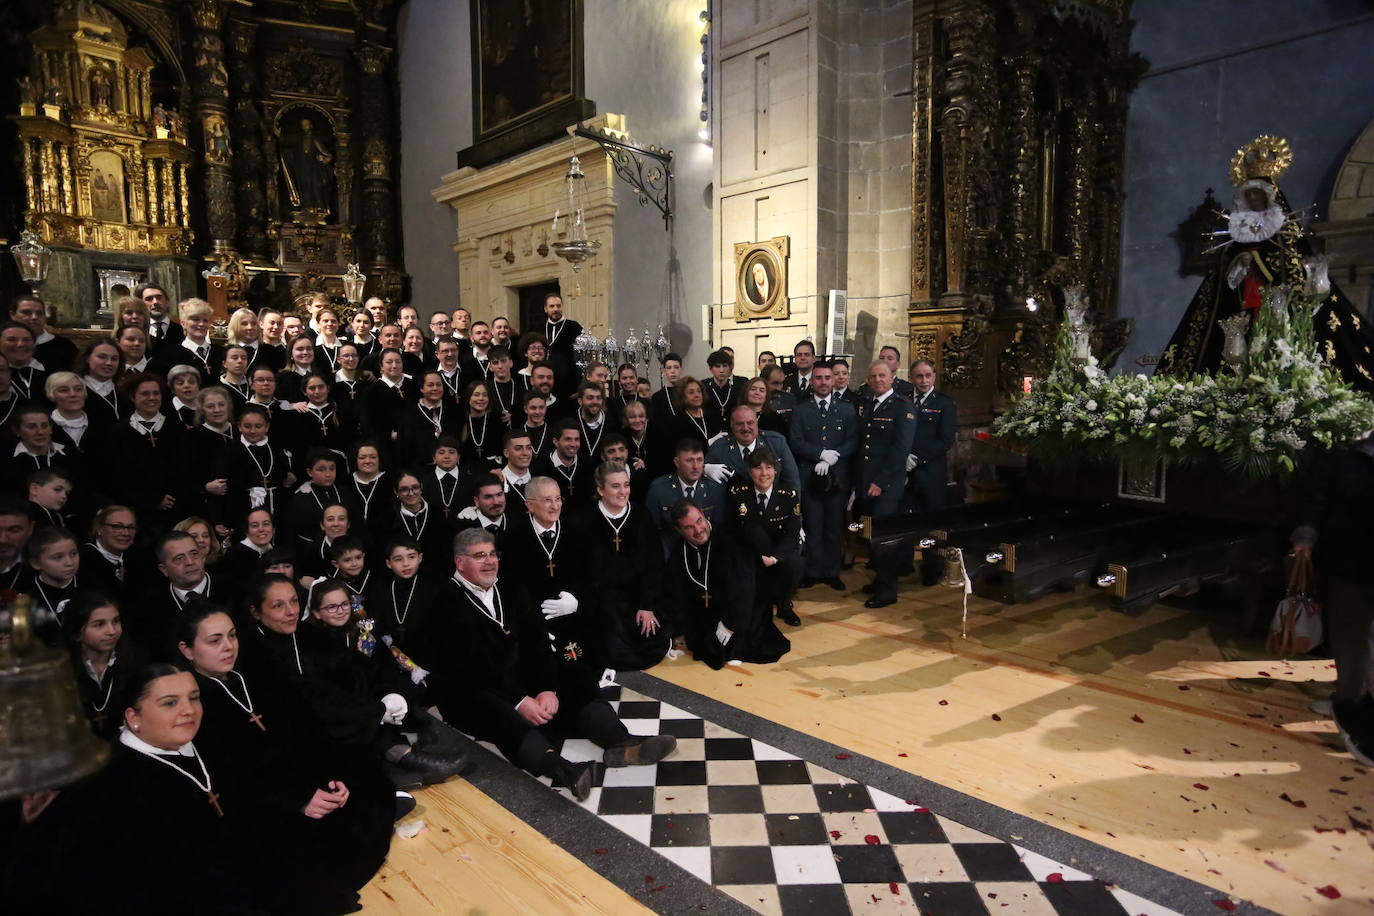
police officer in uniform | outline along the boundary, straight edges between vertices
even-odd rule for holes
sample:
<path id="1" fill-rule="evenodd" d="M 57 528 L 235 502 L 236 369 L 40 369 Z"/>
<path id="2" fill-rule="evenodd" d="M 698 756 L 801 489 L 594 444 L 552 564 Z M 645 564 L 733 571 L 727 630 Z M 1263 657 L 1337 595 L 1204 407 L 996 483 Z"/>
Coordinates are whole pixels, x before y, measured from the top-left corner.
<path id="1" fill-rule="evenodd" d="M 916 416 L 916 427 L 907 464 L 910 491 L 915 509 L 923 511 L 938 509 L 944 507 L 947 476 L 947 454 L 955 442 L 956 405 L 951 398 L 935 389 L 935 369 L 932 362 L 922 359 L 911 366 L 910 378 L 914 388 L 913 400 Z"/>
<path id="2" fill-rule="evenodd" d="M 851 463 L 859 444 L 858 413 L 852 404 L 833 396 L 832 366 L 828 363 L 818 363 L 812 368 L 808 396 L 798 402 L 792 413 L 789 442 L 798 464 L 807 556 L 801 588 L 822 582 L 841 592 L 845 587 L 839 575 L 842 551 L 841 542 L 846 504 L 851 488 Z"/>
<path id="3" fill-rule="evenodd" d="M 658 478 L 651 483 L 645 498 L 646 511 L 662 536 L 665 556 L 678 539 L 669 511 L 680 500 L 687 499 L 699 507 L 709 522 L 719 524 L 725 516 L 727 494 L 723 486 L 703 474 L 705 466 L 703 449 L 698 441 L 684 438 L 677 443 L 673 460 L 674 472 Z"/>
<path id="4" fill-rule="evenodd" d="M 797 491 L 783 486 L 778 481 L 778 460 L 768 449 L 760 447 L 751 452 L 747 461 L 749 479 L 740 481 L 731 491 L 732 514 L 740 527 L 740 542 L 755 559 L 755 619 L 767 619 L 775 606 L 779 618 L 791 626 L 798 626 L 801 622 L 792 605 L 802 570 L 801 542 L 802 510 Z"/>
<path id="5" fill-rule="evenodd" d="M 887 362 L 878 359 L 869 367 L 868 384 L 871 395 L 862 407 L 860 415 L 861 430 L 859 467 L 856 483 L 858 512 L 876 518 L 898 514 L 905 504 L 906 460 L 910 452 L 916 421 L 913 404 L 893 391 L 894 372 Z M 864 603 L 867 608 L 880 608 L 896 602 L 897 578 L 902 565 L 902 550 L 910 551 L 905 539 L 894 544 L 878 545 L 876 538 L 872 546 L 875 575 L 871 597 Z"/>

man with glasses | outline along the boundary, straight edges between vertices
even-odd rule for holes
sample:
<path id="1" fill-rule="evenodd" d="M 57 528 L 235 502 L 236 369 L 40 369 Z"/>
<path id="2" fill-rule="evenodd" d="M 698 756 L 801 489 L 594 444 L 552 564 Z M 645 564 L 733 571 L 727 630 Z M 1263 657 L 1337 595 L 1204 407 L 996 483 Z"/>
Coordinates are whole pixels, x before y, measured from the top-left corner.
<path id="1" fill-rule="evenodd" d="M 599 696 L 597 673 L 580 660 L 570 660 L 565 648 L 551 654 L 548 647 L 548 611 L 542 616 L 516 573 L 501 577 L 502 560 L 491 532 L 476 527 L 459 533 L 453 540 L 454 573 L 441 594 L 441 603 L 452 611 L 439 617 L 434 633 L 435 657 L 445 661 L 430 677 L 444 719 L 476 737 L 492 741 L 509 761 L 566 789 L 581 802 L 601 780 L 604 767 L 654 764 L 675 752 L 677 740 L 672 736 L 632 737 L 611 706 Z M 557 753 L 551 737 L 584 737 L 604 749 L 602 762 L 573 763 Z M 531 487 L 551 500 L 557 500 L 557 487 L 551 480 Z"/>

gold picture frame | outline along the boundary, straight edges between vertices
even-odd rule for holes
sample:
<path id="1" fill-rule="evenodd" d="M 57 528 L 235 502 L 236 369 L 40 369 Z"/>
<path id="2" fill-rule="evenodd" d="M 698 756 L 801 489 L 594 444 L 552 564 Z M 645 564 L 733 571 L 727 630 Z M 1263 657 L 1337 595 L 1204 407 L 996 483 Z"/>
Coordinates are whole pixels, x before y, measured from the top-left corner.
<path id="1" fill-rule="evenodd" d="M 788 318 L 790 314 L 790 303 L 787 293 L 787 272 L 790 249 L 790 236 L 781 236 L 765 241 L 736 243 L 734 247 L 736 272 L 735 321 L 746 321 L 765 318 Z"/>

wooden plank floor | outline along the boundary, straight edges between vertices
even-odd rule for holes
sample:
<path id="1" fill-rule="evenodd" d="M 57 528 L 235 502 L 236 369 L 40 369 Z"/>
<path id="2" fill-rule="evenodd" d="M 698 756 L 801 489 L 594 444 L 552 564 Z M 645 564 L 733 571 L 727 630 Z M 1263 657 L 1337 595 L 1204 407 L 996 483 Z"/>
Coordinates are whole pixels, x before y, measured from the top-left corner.
<path id="1" fill-rule="evenodd" d="M 1338 745 L 1332 727 L 1305 710 L 1309 699 L 1329 692 L 1330 663 L 1266 661 L 1258 639 L 1241 639 L 1222 617 L 1157 606 L 1136 618 L 1114 613 L 1087 596 L 1060 595 L 1013 607 L 970 598 L 967 639 L 960 636 L 960 593 L 947 589 L 908 590 L 895 606 L 869 612 L 852 593 L 842 595 L 821 587 L 804 593 L 792 651 L 780 664 L 713 671 L 686 658 L 654 668 L 651 674 L 1121 851 L 1287 914 L 1368 913 L 1374 905 L 1374 850 L 1367 827 L 1374 809 L 1373 780 Z M 466 783 L 457 782 L 418 793 L 430 832 L 412 840 L 395 840 L 388 865 L 363 893 L 368 913 L 644 913 L 640 905 Z M 1339 900 L 1318 893 L 1334 887 Z"/>
<path id="2" fill-rule="evenodd" d="M 960 636 L 960 591 L 938 588 L 908 591 L 897 604 L 876 612 L 825 588 L 808 590 L 801 629 L 790 631 L 794 650 L 778 664 L 713 671 L 682 661 L 652 669 L 659 677 L 1195 879 L 1285 913 L 1368 913 L 1374 904 L 1374 852 L 1367 824 L 1374 809 L 1374 780 L 1339 745 L 1333 727 L 1305 710 L 1309 699 L 1329 693 L 1330 663 L 1265 661 L 1259 639 L 1241 639 L 1222 617 L 1158 607 L 1134 618 L 1110 611 L 1088 596 L 1058 595 L 1015 607 L 969 598 L 968 639 Z M 1334 887 L 1338 900 L 1317 892 Z"/>
<path id="3" fill-rule="evenodd" d="M 427 831 L 412 839 L 394 838 L 388 862 L 361 894 L 366 913 L 425 914 L 553 914 L 617 914 L 650 913 L 637 902 L 462 779 L 416 792 L 418 807 L 411 817 L 425 820 Z"/>

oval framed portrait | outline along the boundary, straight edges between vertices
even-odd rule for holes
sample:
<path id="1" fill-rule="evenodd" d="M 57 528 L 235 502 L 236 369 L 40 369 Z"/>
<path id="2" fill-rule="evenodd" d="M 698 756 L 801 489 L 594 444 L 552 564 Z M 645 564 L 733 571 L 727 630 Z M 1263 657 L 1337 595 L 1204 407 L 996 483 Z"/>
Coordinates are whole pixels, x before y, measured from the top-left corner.
<path id="1" fill-rule="evenodd" d="M 788 237 L 780 237 L 762 242 L 736 243 L 736 321 L 768 317 L 788 317 L 787 276 Z"/>

